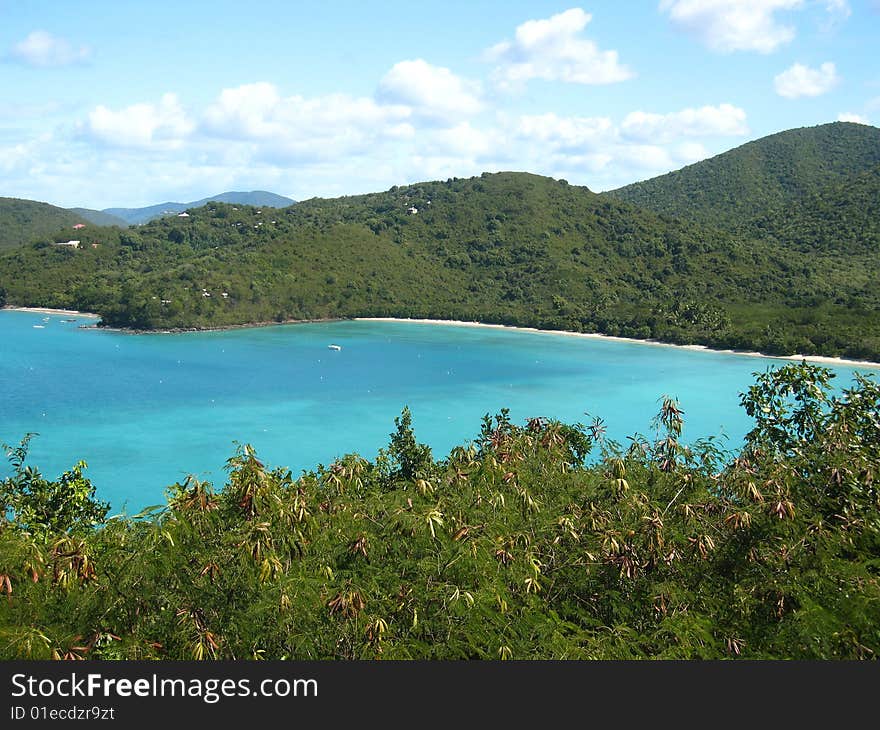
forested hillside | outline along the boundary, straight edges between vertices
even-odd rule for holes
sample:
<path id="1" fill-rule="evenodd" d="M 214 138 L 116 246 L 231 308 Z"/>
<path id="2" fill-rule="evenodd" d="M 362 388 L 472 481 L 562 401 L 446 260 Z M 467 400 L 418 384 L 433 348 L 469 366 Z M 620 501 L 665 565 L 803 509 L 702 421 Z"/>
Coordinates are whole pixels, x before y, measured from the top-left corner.
<path id="1" fill-rule="evenodd" d="M 88 222 L 84 217 L 75 212 L 40 202 L 13 198 L 0 198 L 0 251 L 32 242 L 36 240 L 62 234 L 73 239 L 72 225 Z"/>
<path id="2" fill-rule="evenodd" d="M 880 129 L 862 124 L 838 122 L 819 126 L 790 130 L 765 137 L 671 173 L 623 187 L 605 194 L 658 212 L 677 216 L 735 231 L 755 217 L 772 213 L 818 192 L 827 186 L 875 168 L 880 162 Z"/>
<path id="3" fill-rule="evenodd" d="M 526 173 L 502 173 L 394 187 L 382 193 L 305 201 L 281 210 L 210 202 L 182 217 L 172 216 L 129 230 L 91 228 L 78 251 L 51 246 L 51 236 L 0 258 L 0 286 L 10 303 L 84 309 L 101 314 L 105 325 L 143 329 L 200 328 L 260 322 L 363 316 L 433 317 L 562 329 L 784 354 L 801 353 L 880 359 L 880 260 L 877 256 L 880 130 L 858 124 L 837 123 L 773 135 L 667 176 L 599 196 L 582 187 Z"/>
<path id="4" fill-rule="evenodd" d="M 0 283 L 10 303 L 75 308 L 101 313 L 106 324 L 137 328 L 208 327 L 250 322 L 361 316 L 428 317 L 475 320 L 788 353 L 797 351 L 880 358 L 880 322 L 875 312 L 880 296 L 876 256 L 810 255 L 655 214 L 560 181 L 522 173 L 503 173 L 393 188 L 383 193 L 326 200 L 316 198 L 279 211 L 211 203 L 183 218 L 159 219 L 135 230 L 93 229 L 82 249 L 72 251 L 41 243 L 0 257 Z"/>
<path id="5" fill-rule="evenodd" d="M 748 221 L 748 226 L 753 235 L 773 244 L 788 246 L 804 252 L 834 253 L 857 257 L 880 254 L 880 164 L 871 169 L 826 186 L 778 209 L 766 213 Z"/>

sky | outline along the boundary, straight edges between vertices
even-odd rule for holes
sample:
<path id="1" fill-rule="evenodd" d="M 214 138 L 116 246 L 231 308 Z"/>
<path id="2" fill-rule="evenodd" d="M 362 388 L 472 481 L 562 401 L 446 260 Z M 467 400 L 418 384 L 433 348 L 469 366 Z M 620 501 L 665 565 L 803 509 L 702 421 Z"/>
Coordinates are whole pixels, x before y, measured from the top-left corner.
<path id="1" fill-rule="evenodd" d="M 839 120 L 880 125 L 880 0 L 596 0 L 587 3 L 504 0 L 421 2 L 325 0 L 319 3 L 266 0 L 210 1 L 0 0 L 0 196 L 35 199 L 66 207 L 137 207 L 171 200 L 186 202 L 228 190 L 269 190 L 298 200 L 385 190 L 394 185 L 505 170 L 522 170 L 564 179 L 598 192 L 661 174 L 778 131 Z"/>

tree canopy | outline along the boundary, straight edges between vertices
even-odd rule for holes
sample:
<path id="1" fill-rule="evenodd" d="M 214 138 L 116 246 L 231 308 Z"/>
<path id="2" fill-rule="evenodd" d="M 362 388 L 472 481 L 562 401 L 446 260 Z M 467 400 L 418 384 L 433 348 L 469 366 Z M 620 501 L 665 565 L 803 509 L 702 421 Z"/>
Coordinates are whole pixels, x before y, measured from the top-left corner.
<path id="1" fill-rule="evenodd" d="M 880 490 L 880 388 L 872 378 L 858 378 L 853 387 L 833 394 L 830 371 L 805 363 L 759 372 L 741 402 L 755 420 L 743 449 L 728 454 L 713 438 L 687 446 L 681 438 L 687 405 L 665 397 L 652 430 L 622 445 L 607 439 L 600 419 L 586 426 L 536 418 L 516 426 L 504 412 L 486 417 L 475 439 L 436 461 L 416 437 L 408 411 L 398 419 L 389 446 L 372 463 L 353 453 L 299 475 L 263 464 L 251 447 L 242 444 L 228 461 L 226 483 L 218 488 L 192 477 L 168 488 L 168 501 L 134 516 L 107 516 L 83 486 L 68 492 L 42 478 L 39 490 L 64 494 L 62 513 L 25 506 L 34 479 L 23 478 L 22 452 L 11 449 L 15 474 L 2 484 L 6 507 L 0 529 L 0 658 L 202 659 L 527 659 L 736 658 L 867 659 L 880 652 Z"/>

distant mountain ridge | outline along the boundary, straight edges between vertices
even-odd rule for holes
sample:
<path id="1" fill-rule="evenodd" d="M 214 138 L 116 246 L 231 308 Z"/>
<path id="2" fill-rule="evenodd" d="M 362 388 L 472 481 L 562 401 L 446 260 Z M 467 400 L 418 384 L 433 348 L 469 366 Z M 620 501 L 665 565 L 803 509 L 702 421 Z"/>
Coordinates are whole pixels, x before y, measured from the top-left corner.
<path id="1" fill-rule="evenodd" d="M 167 215 L 175 215 L 188 209 L 199 208 L 210 202 L 281 208 L 294 204 L 296 200 L 267 191 L 229 191 L 220 194 L 187 203 L 167 202 L 140 208 L 107 208 L 100 212 L 123 220 L 128 225 L 142 224 Z"/>
<path id="2" fill-rule="evenodd" d="M 95 225 L 102 226 L 113 226 L 125 228 L 130 224 L 127 221 L 119 217 L 97 210 L 80 207 L 67 209 L 80 216 L 87 221 Z"/>

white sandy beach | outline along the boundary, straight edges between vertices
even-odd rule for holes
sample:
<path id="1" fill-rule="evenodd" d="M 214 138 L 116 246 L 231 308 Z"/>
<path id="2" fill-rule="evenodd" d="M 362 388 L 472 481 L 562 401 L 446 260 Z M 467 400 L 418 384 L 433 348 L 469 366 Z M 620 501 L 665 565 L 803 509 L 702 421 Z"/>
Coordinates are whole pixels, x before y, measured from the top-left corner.
<path id="1" fill-rule="evenodd" d="M 8 306 L 3 306 L 2 310 L 29 312 L 56 315 L 79 316 L 94 318 L 100 318 L 97 314 L 75 310 L 43 308 Z"/>
<path id="2" fill-rule="evenodd" d="M 375 321 L 421 323 L 426 324 L 500 329 L 514 331 L 520 331 L 552 335 L 568 336 L 625 342 L 642 345 L 660 347 L 668 347 L 747 356 L 779 361 L 803 361 L 864 368 L 880 369 L 880 363 L 823 356 L 794 354 L 786 356 L 777 356 L 748 351 L 718 350 L 701 345 L 680 345 L 655 341 L 605 335 L 594 333 L 582 333 L 558 330 L 544 330 L 535 328 L 452 320 L 394 318 L 386 317 L 369 317 L 367 318 L 354 318 L 358 321 Z"/>

